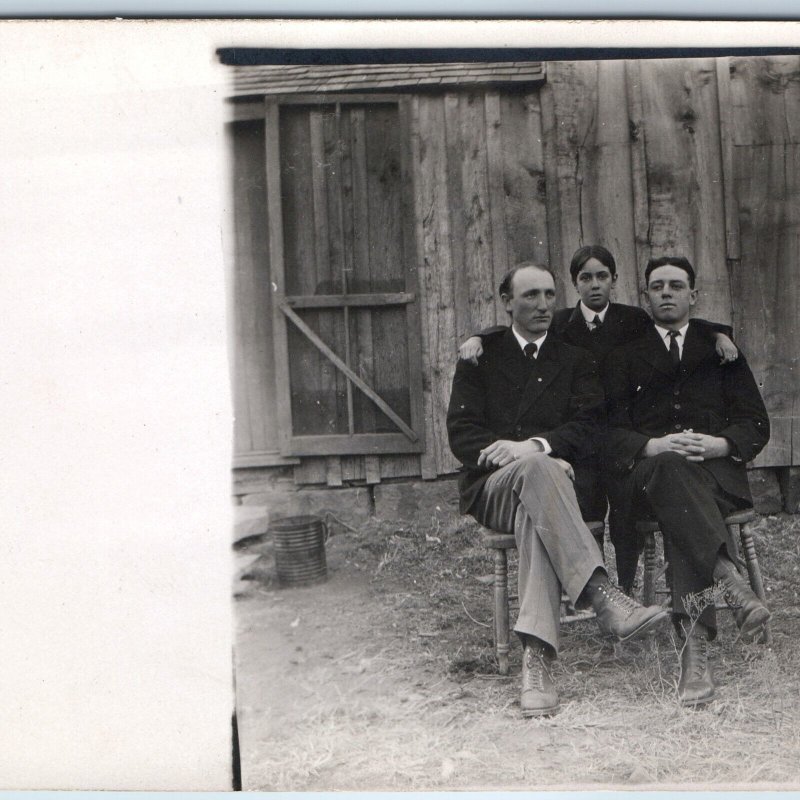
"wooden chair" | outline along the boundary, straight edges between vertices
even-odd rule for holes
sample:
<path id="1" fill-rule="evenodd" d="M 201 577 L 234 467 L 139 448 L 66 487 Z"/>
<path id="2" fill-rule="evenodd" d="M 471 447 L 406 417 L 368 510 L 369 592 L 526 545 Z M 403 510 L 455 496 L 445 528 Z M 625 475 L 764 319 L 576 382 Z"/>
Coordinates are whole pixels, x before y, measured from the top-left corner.
<path id="1" fill-rule="evenodd" d="M 766 595 L 750 526 L 757 516 L 753 508 L 732 513 L 725 518 L 725 523 L 728 534 L 728 543 L 729 551 L 739 571 L 743 574 L 745 569 L 752 589 L 762 602 L 766 603 Z M 659 523 L 653 520 L 640 520 L 636 525 L 636 531 L 644 537 L 643 604 L 648 605 L 655 603 L 656 597 L 656 584 L 660 576 L 670 571 L 666 557 L 663 566 L 659 568 L 656 552 L 655 534 L 660 532 Z M 767 622 L 761 642 L 766 645 L 771 644 L 772 639 L 770 626 Z M 666 595 L 672 594 L 667 590 Z"/>
<path id="2" fill-rule="evenodd" d="M 494 567 L 494 599 L 493 618 L 494 640 L 499 673 L 506 676 L 509 670 L 510 633 L 509 614 L 508 575 L 508 563 L 507 550 L 516 549 L 515 535 L 498 532 L 484 528 L 483 533 L 483 543 L 493 553 Z M 579 611 L 573 608 L 566 597 L 562 596 L 562 607 L 561 622 L 565 623 L 594 618 L 594 614 L 591 610 Z M 591 521 L 585 523 L 603 551 L 604 522 Z"/>

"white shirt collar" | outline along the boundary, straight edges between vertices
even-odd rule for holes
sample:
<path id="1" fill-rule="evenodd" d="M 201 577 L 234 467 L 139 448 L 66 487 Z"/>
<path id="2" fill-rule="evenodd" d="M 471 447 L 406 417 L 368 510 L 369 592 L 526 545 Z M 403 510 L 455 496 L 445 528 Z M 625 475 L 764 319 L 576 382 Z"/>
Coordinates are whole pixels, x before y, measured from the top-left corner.
<path id="1" fill-rule="evenodd" d="M 525 347 L 529 342 L 520 335 L 516 330 L 512 324 L 511 329 L 521 349 L 524 350 Z M 537 345 L 537 357 L 539 351 L 540 351 L 548 332 L 546 331 L 542 336 L 532 342 Z"/>
<path id="2" fill-rule="evenodd" d="M 655 323 L 655 327 L 666 347 L 669 351 L 670 342 L 669 337 L 670 330 Z M 682 354 L 686 333 L 689 326 L 688 322 L 678 330 L 680 335 L 676 338 L 680 354 Z"/>
<path id="3" fill-rule="evenodd" d="M 655 328 L 659 333 L 662 339 L 666 342 L 667 347 L 669 343 L 667 339 L 669 333 L 669 329 L 663 327 L 655 323 Z M 679 342 L 682 342 L 685 337 L 686 331 L 689 326 L 688 322 L 677 331 L 681 334 Z"/>
<path id="4" fill-rule="evenodd" d="M 583 317 L 587 324 L 595 322 L 594 321 L 595 316 L 599 316 L 601 323 L 603 323 L 607 312 L 611 303 L 607 303 L 605 307 L 602 311 L 597 312 L 587 307 L 582 300 L 579 303 L 579 307 L 583 316 Z"/>

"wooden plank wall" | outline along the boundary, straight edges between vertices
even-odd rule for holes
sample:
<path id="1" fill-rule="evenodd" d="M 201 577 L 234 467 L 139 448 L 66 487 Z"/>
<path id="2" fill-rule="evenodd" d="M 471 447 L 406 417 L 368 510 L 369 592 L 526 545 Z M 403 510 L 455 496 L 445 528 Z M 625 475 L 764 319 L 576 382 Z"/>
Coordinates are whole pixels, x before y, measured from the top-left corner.
<path id="1" fill-rule="evenodd" d="M 759 380 L 772 422 L 772 439 L 755 464 L 760 465 L 796 465 L 800 459 L 800 416 L 798 359 L 800 355 L 798 312 L 800 308 L 800 282 L 797 277 L 800 260 L 800 57 L 726 58 L 719 79 L 727 82 L 731 110 L 726 120 L 726 135 L 731 144 L 731 226 L 739 258 L 732 262 L 732 289 L 737 333 Z"/>
<path id="2" fill-rule="evenodd" d="M 615 294 L 621 302 L 636 303 L 644 265 L 650 256 L 684 254 L 693 262 L 699 278 L 698 316 L 734 324 L 735 333 L 760 383 L 773 423 L 772 441 L 755 463 L 759 466 L 786 466 L 800 459 L 798 426 L 797 321 L 800 199 L 798 171 L 800 159 L 800 59 L 792 58 L 691 59 L 549 63 L 547 85 L 542 92 L 546 151 L 549 155 L 548 214 L 559 239 L 551 244 L 551 260 L 560 266 L 567 302 L 575 302 L 567 271 L 570 255 L 580 244 L 602 243 L 616 255 L 620 274 Z"/>
<path id="3" fill-rule="evenodd" d="M 495 293 L 500 274 L 522 258 L 549 261 L 559 275 L 559 303 L 572 304 L 577 298 L 567 273 L 571 255 L 581 244 L 602 243 L 616 255 L 620 275 L 615 292 L 620 302 L 637 303 L 644 264 L 651 255 L 684 254 L 694 263 L 701 284 L 697 315 L 731 323 L 761 386 L 773 421 L 773 439 L 756 465 L 782 466 L 800 462 L 798 332 L 800 232 L 800 58 L 775 57 L 644 61 L 564 62 L 548 64 L 546 84 L 525 91 L 467 90 L 415 95 L 410 102 L 410 152 L 415 201 L 412 213 L 417 251 L 410 255 L 418 279 L 426 445 L 423 455 L 308 458 L 295 468 L 295 482 L 337 484 L 351 480 L 374 482 L 391 477 L 435 477 L 458 468 L 448 448 L 445 421 L 457 345 L 469 332 L 506 319 Z M 258 427 L 257 415 L 269 416 L 252 400 L 271 348 L 261 353 L 255 338 L 265 335 L 263 318 L 260 330 L 237 326 L 237 414 L 253 420 L 248 430 L 254 446 L 268 446 L 270 433 Z M 253 255 L 245 255 L 237 298 L 251 322 L 270 305 L 250 275 L 267 244 L 253 239 Z M 237 447 L 252 444 L 237 426 Z M 265 210 L 244 209 L 252 216 Z"/>

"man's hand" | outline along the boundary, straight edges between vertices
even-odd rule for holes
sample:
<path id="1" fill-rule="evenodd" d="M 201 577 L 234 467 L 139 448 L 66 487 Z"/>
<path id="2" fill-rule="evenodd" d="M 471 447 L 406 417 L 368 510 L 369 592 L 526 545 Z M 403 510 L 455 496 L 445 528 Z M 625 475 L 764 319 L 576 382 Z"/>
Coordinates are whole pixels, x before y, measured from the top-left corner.
<path id="1" fill-rule="evenodd" d="M 476 366 L 478 365 L 478 358 L 483 354 L 482 339 L 478 336 L 472 336 L 460 345 L 458 352 L 459 359 L 469 362 Z"/>
<path id="2" fill-rule="evenodd" d="M 575 480 L 575 475 L 574 470 L 571 464 L 564 460 L 559 458 L 552 458 L 565 472 L 569 478 L 573 481 Z"/>
<path id="3" fill-rule="evenodd" d="M 715 336 L 715 347 L 716 353 L 720 356 L 722 364 L 734 362 L 738 358 L 739 352 L 737 348 L 728 336 L 718 331 Z"/>
<path id="4" fill-rule="evenodd" d="M 540 442 L 531 440 L 518 441 L 506 440 L 497 440 L 479 452 L 478 466 L 493 467 L 501 467 L 520 459 L 538 452 L 543 452 L 543 448 Z"/>
<path id="5" fill-rule="evenodd" d="M 651 457 L 666 452 L 675 452 L 687 459 L 688 461 L 699 462 L 715 458 L 725 457 L 730 454 L 730 444 L 726 438 L 696 433 L 690 430 L 650 439 L 645 447 L 644 452 L 645 457 Z"/>

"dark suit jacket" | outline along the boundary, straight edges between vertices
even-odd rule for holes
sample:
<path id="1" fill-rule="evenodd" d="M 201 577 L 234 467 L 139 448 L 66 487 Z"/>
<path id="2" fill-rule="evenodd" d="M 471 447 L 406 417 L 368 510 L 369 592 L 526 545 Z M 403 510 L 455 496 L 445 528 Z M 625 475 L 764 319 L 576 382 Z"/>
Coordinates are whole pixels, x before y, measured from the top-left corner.
<path id="1" fill-rule="evenodd" d="M 639 339 L 613 351 L 604 362 L 603 380 L 608 402 L 608 432 L 606 442 L 606 458 L 610 469 L 621 475 L 631 470 L 649 439 L 688 429 L 728 439 L 732 445 L 732 456 L 701 462 L 711 472 L 725 491 L 744 500 L 751 499 L 744 465 L 757 455 L 769 440 L 769 419 L 753 375 L 743 355 L 731 364 L 721 365 L 712 340 L 703 332 L 702 327 L 692 320 L 686 335 L 680 369 L 675 371 L 666 348 L 652 324 Z"/>
<path id="2" fill-rule="evenodd" d="M 537 359 L 532 362 L 526 360 L 511 330 L 486 342 L 478 367 L 460 360 L 456 367 L 447 419 L 450 448 L 465 468 L 460 483 L 462 513 L 468 512 L 492 469 L 477 467 L 479 451 L 498 439 L 521 441 L 536 436 L 544 437 L 552 448 L 552 455 L 571 462 L 580 459 L 586 449 L 593 448 L 595 439 L 602 435 L 603 397 L 595 362 L 590 354 L 548 335 Z"/>
<path id="3" fill-rule="evenodd" d="M 590 331 L 586 324 L 580 309 L 580 303 L 571 308 L 561 309 L 554 314 L 550 330 L 569 344 L 586 349 L 593 353 L 600 363 L 616 347 L 638 338 L 643 334 L 650 322 L 650 317 L 642 308 L 616 303 L 610 303 L 602 327 L 597 331 Z"/>
<path id="4" fill-rule="evenodd" d="M 574 307 L 561 309 L 555 312 L 549 331 L 570 344 L 590 351 L 599 363 L 603 362 L 610 352 L 617 347 L 637 339 L 643 335 L 651 325 L 651 319 L 645 310 L 639 307 L 616 303 L 610 303 L 602 326 L 599 331 L 592 331 L 587 327 L 578 303 Z M 720 332 L 732 337 L 732 329 L 728 326 L 696 318 L 695 323 L 706 337 L 713 339 L 713 334 Z M 504 332 L 507 326 L 493 326 L 482 331 L 477 335 L 487 337 Z"/>

